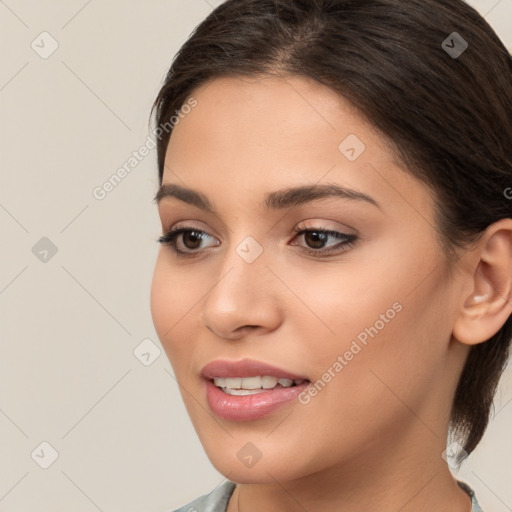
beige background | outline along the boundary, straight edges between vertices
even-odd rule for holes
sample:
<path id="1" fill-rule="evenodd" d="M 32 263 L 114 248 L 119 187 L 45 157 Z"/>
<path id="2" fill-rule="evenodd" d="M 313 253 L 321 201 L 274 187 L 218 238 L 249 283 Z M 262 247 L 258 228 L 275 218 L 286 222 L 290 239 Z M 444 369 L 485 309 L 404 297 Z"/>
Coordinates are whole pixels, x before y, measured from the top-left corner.
<path id="1" fill-rule="evenodd" d="M 171 510 L 218 485 L 225 479 L 210 465 L 186 414 L 169 364 L 163 351 L 157 359 L 159 344 L 150 316 L 149 292 L 160 226 L 152 199 L 157 187 L 156 158 L 154 150 L 102 201 L 92 196 L 94 188 L 103 184 L 147 139 L 149 109 L 173 56 L 195 26 L 220 2 L 201 0 L 153 0 L 145 2 L 66 0 L 50 1 L 0 0 L 0 42 L 2 46 L 0 72 L 0 231 L 2 235 L 0 275 L 0 511 L 153 512 Z M 475 488 L 486 512 L 512 511 L 512 400 L 512 373 L 509 369 L 498 396 L 495 417 L 483 442 L 458 474 Z M 512 0 L 473 0 L 474 4 L 512 50 Z M 146 366 L 133 353 L 144 339 L 143 352 L 150 346 L 150 365 Z M 39 242 L 44 236 L 51 240 L 58 252 L 43 253 L 49 241 Z M 55 43 L 58 49 L 45 59 L 39 56 L 50 50 Z"/>

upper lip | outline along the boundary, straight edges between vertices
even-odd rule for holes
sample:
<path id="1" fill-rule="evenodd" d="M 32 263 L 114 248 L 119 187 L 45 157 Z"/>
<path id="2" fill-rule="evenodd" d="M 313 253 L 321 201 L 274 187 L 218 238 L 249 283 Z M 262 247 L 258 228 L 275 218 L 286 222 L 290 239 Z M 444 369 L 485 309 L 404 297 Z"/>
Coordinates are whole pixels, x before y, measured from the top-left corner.
<path id="1" fill-rule="evenodd" d="M 230 377 L 239 378 L 259 376 L 273 376 L 279 378 L 285 378 L 294 380 L 298 380 L 302 379 L 309 380 L 307 377 L 295 374 L 270 364 L 261 361 L 246 359 L 235 361 L 218 359 L 206 364 L 201 371 L 201 375 L 206 378 L 211 379 L 215 377 L 229 378 Z"/>

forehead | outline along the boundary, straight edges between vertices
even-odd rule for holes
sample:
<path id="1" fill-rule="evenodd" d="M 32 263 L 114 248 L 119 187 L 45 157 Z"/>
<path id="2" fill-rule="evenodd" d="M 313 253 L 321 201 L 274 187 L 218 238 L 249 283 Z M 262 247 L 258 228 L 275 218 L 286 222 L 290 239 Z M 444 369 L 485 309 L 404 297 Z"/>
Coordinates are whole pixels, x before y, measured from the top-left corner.
<path id="1" fill-rule="evenodd" d="M 386 142 L 351 104 L 331 89 L 309 78 L 291 75 L 280 77 L 271 76 L 255 77 L 219 77 L 197 88 L 192 94 L 198 105 L 176 126 L 171 139 L 177 140 L 184 131 L 188 137 L 192 135 L 207 137 L 201 142 L 206 143 L 211 140 L 218 142 L 233 140 L 243 141 L 247 148 L 263 142 L 270 146 L 288 147 L 282 143 L 287 141 L 292 146 L 298 138 L 303 143 L 309 141 L 309 147 L 321 144 L 322 139 L 341 140 L 344 131 L 349 130 L 367 139 L 372 138 L 372 145 L 382 145 L 382 149 L 391 153 L 385 146 Z"/>
<path id="2" fill-rule="evenodd" d="M 427 208 L 431 207 L 428 188 L 398 165 L 388 140 L 347 101 L 331 89 L 311 79 L 296 76 L 251 78 L 229 77 L 216 78 L 193 91 L 191 95 L 198 104 L 182 117 L 174 129 L 168 146 L 163 182 L 182 183 L 206 193 L 230 188 L 246 195 L 263 197 L 270 191 L 306 183 L 334 182 L 368 193 L 381 203 L 395 204 L 407 202 L 404 197 L 411 198 L 409 208 L 414 204 Z"/>

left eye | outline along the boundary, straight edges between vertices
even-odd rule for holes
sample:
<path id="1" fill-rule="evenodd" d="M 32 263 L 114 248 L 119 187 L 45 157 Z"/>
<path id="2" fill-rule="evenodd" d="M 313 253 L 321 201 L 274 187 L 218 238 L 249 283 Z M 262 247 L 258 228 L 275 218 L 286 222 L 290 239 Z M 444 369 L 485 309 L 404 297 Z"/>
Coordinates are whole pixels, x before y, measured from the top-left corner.
<path id="1" fill-rule="evenodd" d="M 305 251 L 315 256 L 323 256 L 343 252 L 354 246 L 358 239 L 357 235 L 344 233 L 330 230 L 326 230 L 322 228 L 315 228 L 301 229 L 299 227 L 296 231 L 297 236 L 303 236 L 308 246 L 304 248 Z M 339 241 L 339 243 L 325 246 L 329 238 Z"/>
<path id="2" fill-rule="evenodd" d="M 328 230 L 321 228 L 298 229 L 295 230 L 295 239 L 302 235 L 308 247 L 301 246 L 308 253 L 319 257 L 345 251 L 354 245 L 358 239 L 357 235 Z M 173 229 L 159 237 L 158 242 L 164 245 L 170 246 L 177 255 L 182 256 L 191 256 L 197 254 L 202 242 L 213 237 L 204 231 L 190 227 L 185 226 Z M 340 243 L 335 244 L 325 245 L 330 238 Z M 219 242 L 209 245 L 212 246 L 218 246 Z M 185 250 L 177 246 L 184 246 Z"/>

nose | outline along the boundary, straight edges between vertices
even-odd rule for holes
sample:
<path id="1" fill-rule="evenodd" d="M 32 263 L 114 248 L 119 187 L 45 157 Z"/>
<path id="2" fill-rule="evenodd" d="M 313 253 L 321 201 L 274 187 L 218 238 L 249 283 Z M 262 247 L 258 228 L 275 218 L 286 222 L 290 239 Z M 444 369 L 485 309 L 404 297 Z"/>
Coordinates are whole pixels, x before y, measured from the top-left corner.
<path id="1" fill-rule="evenodd" d="M 262 334 L 276 329 L 282 321 L 283 300 L 279 298 L 279 294 L 283 292 L 283 286 L 267 265 L 268 259 L 264 251 L 252 264 L 244 260 L 233 248 L 224 260 L 219 273 L 202 303 L 201 318 L 204 326 L 216 335 L 229 340 L 236 340 L 248 335 Z"/>

